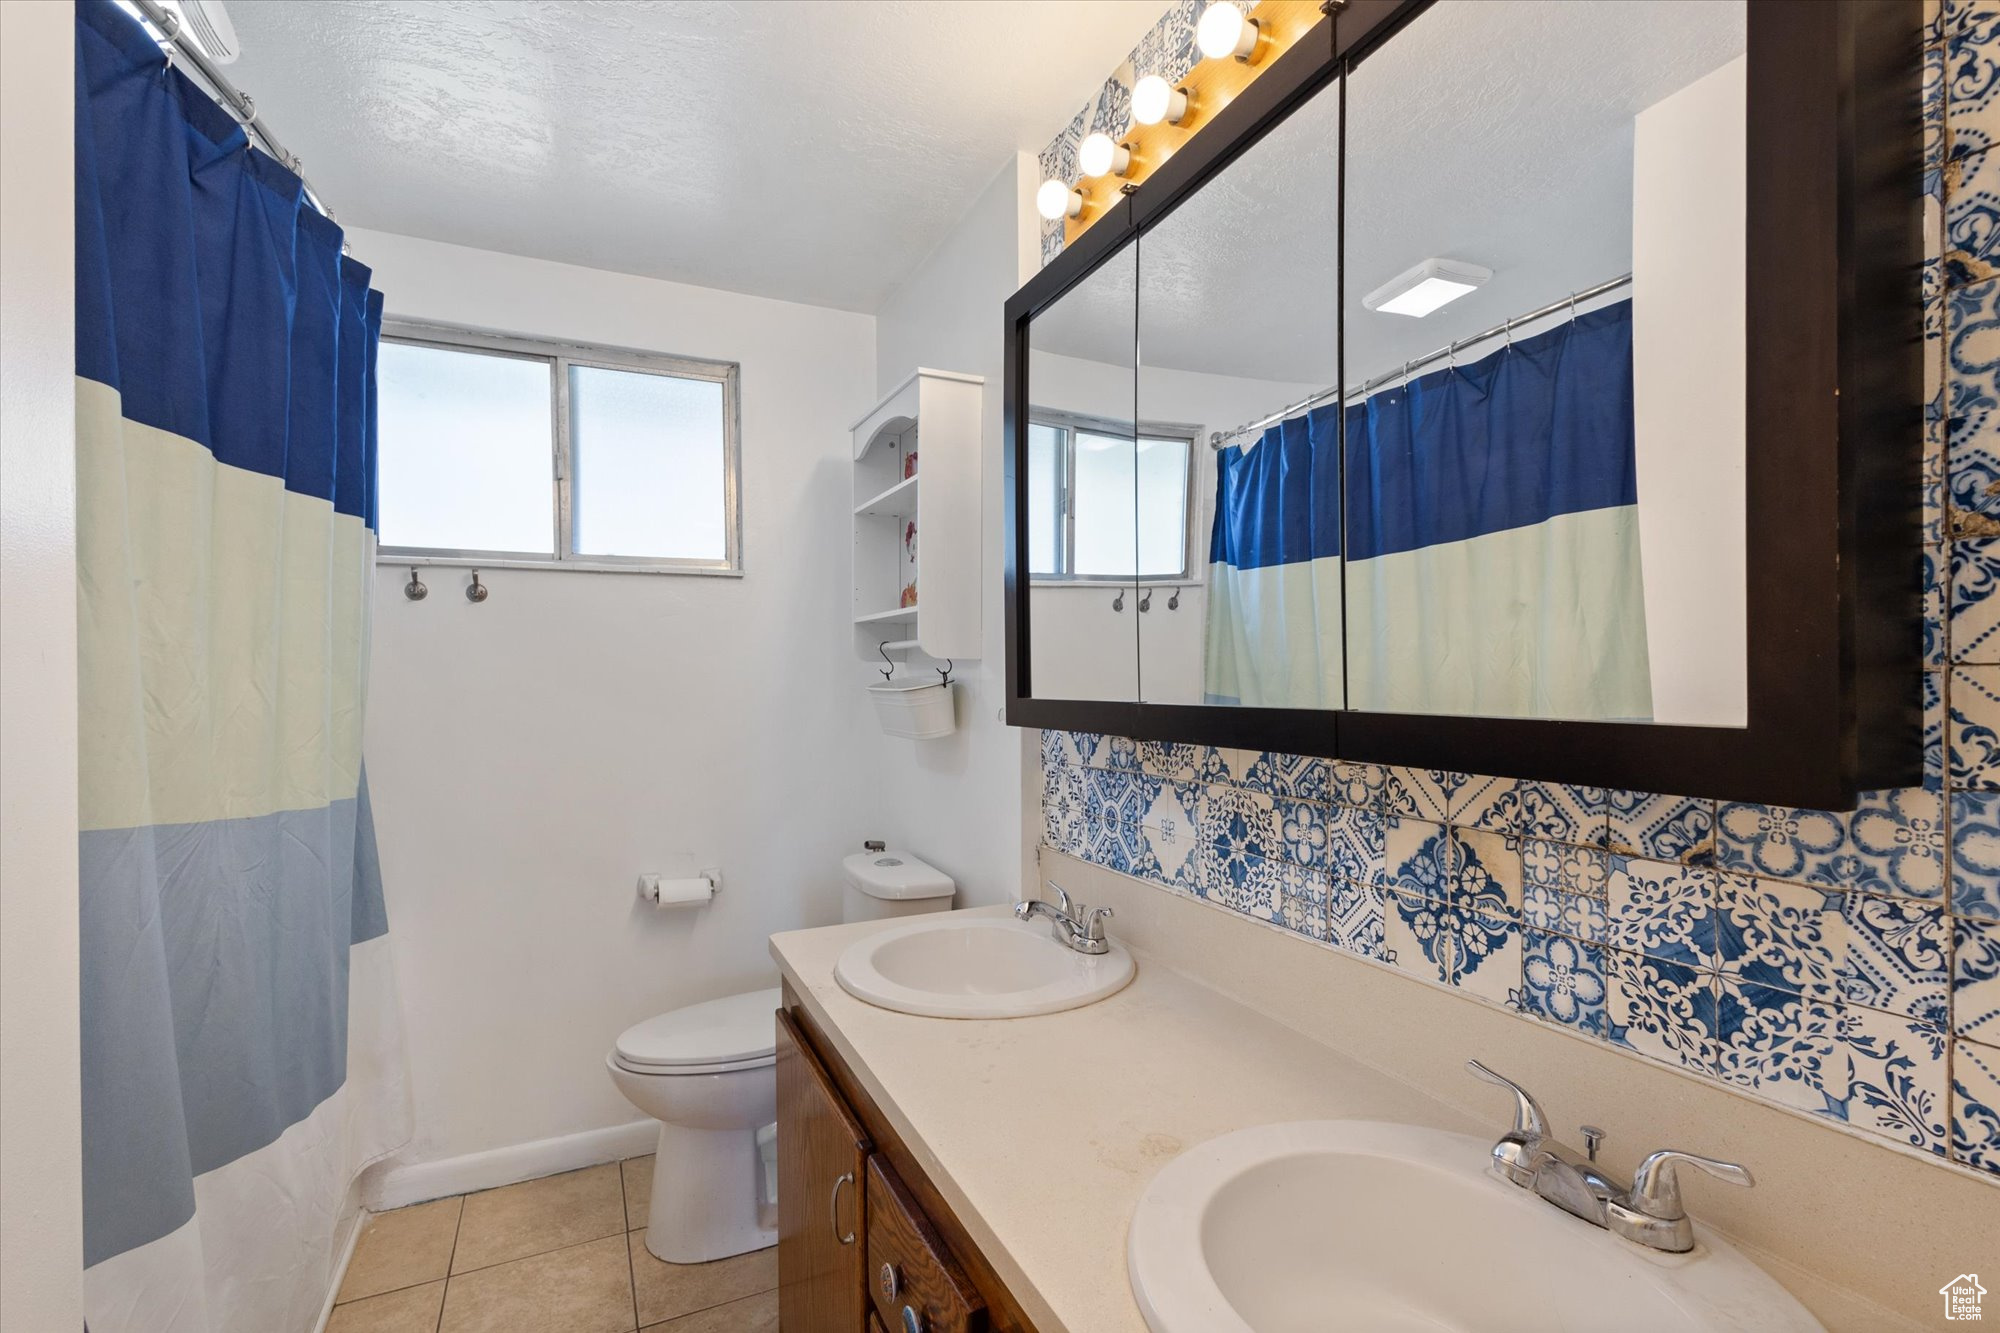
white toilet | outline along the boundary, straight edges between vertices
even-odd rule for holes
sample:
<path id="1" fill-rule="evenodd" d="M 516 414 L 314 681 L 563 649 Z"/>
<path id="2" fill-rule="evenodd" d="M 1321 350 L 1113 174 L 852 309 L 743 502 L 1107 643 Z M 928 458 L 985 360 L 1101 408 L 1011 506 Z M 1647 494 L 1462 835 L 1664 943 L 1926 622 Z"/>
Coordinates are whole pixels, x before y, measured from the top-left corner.
<path id="1" fill-rule="evenodd" d="M 733 995 L 670 1011 L 626 1029 L 605 1059 L 613 1081 L 633 1105 L 661 1122 L 646 1235 L 647 1249 L 664 1261 L 683 1264 L 707 1262 L 775 1244 L 775 1026 L 782 993 L 776 988 Z M 843 920 L 853 922 L 949 909 L 955 886 L 948 876 L 904 853 L 870 850 L 844 858 Z"/>

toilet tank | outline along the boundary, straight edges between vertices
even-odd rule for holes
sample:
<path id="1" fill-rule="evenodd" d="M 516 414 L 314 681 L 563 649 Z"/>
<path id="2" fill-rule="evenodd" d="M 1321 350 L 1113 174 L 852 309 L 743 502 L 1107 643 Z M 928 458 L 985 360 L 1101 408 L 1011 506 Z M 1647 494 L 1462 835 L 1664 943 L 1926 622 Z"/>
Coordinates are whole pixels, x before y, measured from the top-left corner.
<path id="1" fill-rule="evenodd" d="M 843 859 L 844 900 L 842 920 L 849 922 L 884 919 L 947 910 L 952 906 L 955 884 L 948 876 L 905 852 L 889 849 L 855 853 Z"/>

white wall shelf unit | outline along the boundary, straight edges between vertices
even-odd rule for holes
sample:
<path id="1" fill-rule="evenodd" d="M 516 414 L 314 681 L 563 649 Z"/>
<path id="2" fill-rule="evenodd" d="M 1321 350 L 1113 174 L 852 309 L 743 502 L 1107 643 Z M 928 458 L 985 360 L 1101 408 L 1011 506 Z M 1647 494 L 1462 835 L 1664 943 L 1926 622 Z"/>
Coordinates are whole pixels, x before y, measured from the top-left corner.
<path id="1" fill-rule="evenodd" d="M 980 491 L 984 378 L 976 375 L 919 368 L 854 426 L 852 615 L 858 655 L 865 659 L 914 650 L 936 659 L 968 660 L 981 656 L 981 524 Z M 904 606 L 904 591 L 915 582 L 915 604 Z"/>

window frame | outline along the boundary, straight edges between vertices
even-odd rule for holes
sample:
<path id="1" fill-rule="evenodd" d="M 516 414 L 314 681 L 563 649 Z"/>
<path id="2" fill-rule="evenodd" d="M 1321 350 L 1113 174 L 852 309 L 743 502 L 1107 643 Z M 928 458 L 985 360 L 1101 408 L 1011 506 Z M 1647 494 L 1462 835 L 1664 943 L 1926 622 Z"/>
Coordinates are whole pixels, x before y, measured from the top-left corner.
<path id="1" fill-rule="evenodd" d="M 1035 408 L 1030 412 L 1029 423 L 1062 431 L 1061 520 L 1060 558 L 1065 568 L 1055 573 L 1029 572 L 1033 586 L 1098 585 L 1161 586 L 1186 585 L 1192 578 L 1192 517 L 1195 501 L 1194 448 L 1200 437 L 1200 427 L 1179 423 L 1140 422 L 1135 429 L 1131 423 L 1066 410 Z M 1183 446 L 1183 495 L 1180 520 L 1182 561 L 1178 573 L 1149 575 L 1086 575 L 1073 572 L 1075 553 L 1075 435 L 1080 430 L 1119 438 L 1131 434 L 1136 440 L 1181 442 Z"/>
<path id="2" fill-rule="evenodd" d="M 511 568 L 604 573 L 687 574 L 739 578 L 745 571 L 742 522 L 740 363 L 669 355 L 626 348 L 491 334 L 419 321 L 385 320 L 382 333 L 383 341 L 440 350 L 544 362 L 550 373 L 550 494 L 553 554 L 414 546 L 379 545 L 375 556 L 378 564 L 419 567 Z M 574 468 L 569 369 L 575 367 L 633 372 L 718 383 L 722 389 L 723 450 L 724 557 L 721 561 L 659 556 L 580 555 L 574 552 L 575 517 Z"/>

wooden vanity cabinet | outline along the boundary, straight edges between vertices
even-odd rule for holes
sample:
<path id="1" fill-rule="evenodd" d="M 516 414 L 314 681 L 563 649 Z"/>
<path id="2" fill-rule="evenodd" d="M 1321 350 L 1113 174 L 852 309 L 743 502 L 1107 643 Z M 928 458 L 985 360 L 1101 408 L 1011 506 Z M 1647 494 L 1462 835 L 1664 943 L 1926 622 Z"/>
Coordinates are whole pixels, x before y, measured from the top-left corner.
<path id="1" fill-rule="evenodd" d="M 777 1015 L 776 1066 L 778 1117 L 779 1308 L 782 1333 L 861 1333 L 868 1312 L 864 1269 L 866 1222 L 864 1171 L 872 1143 L 787 1012 Z"/>
<path id="2" fill-rule="evenodd" d="M 780 1333 L 1037 1333 L 902 1140 L 787 988 L 777 1022 Z"/>

